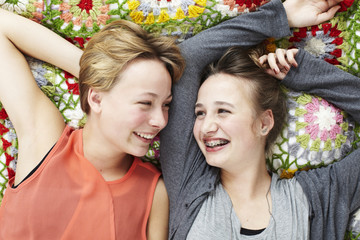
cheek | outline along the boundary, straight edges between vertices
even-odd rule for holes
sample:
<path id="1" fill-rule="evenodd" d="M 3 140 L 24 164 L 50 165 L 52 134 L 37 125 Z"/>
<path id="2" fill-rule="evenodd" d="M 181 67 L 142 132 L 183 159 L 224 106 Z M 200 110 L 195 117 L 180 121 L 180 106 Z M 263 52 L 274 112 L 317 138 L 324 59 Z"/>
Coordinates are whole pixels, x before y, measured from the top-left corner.
<path id="1" fill-rule="evenodd" d="M 199 143 L 200 134 L 201 124 L 199 120 L 195 120 L 194 126 L 193 129 L 193 134 L 197 142 Z"/>
<path id="2" fill-rule="evenodd" d="M 134 109 L 130 111 L 129 110 L 128 120 L 129 124 L 130 124 L 136 127 L 137 126 L 142 125 L 143 123 L 148 121 L 148 116 L 149 114 L 147 112 L 140 109 Z"/>
<path id="3" fill-rule="evenodd" d="M 235 138 L 243 139 L 245 140 L 250 138 L 254 135 L 253 126 L 253 122 L 246 119 L 233 119 L 233 120 L 225 122 L 223 122 L 222 127 L 223 130 L 227 133 Z"/>
<path id="4" fill-rule="evenodd" d="M 167 125 L 168 121 L 169 112 L 168 111 L 164 111 L 164 114 L 163 114 L 165 122 L 165 126 L 164 127 Z"/>

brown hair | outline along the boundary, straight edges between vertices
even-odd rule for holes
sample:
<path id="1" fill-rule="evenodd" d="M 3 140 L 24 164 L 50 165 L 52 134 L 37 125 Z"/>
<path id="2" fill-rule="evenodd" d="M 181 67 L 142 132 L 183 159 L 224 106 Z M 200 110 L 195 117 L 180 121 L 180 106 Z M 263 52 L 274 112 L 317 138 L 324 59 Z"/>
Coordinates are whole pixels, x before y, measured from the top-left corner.
<path id="1" fill-rule="evenodd" d="M 79 82 L 81 109 L 89 115 L 90 107 L 87 101 L 88 92 L 90 88 L 103 91 L 109 91 L 119 81 L 119 76 L 125 69 L 127 65 L 136 59 L 157 59 L 164 63 L 174 83 L 180 78 L 185 67 L 185 62 L 181 55 L 178 47 L 175 43 L 173 39 L 166 37 L 158 37 L 147 32 L 138 25 L 129 21 L 123 20 L 117 20 L 107 25 L 99 32 L 95 34 L 89 42 L 80 60 L 80 67 Z"/>
<path id="2" fill-rule="evenodd" d="M 270 131 L 266 139 L 265 149 L 266 153 L 269 153 L 271 147 L 274 143 L 282 130 L 286 117 L 286 100 L 283 92 L 280 87 L 280 82 L 276 79 L 265 72 L 261 67 L 257 59 L 265 53 L 264 47 L 259 46 L 249 50 L 238 47 L 232 47 L 216 62 L 211 64 L 206 68 L 204 70 L 202 77 L 202 82 L 211 76 L 219 73 L 228 74 L 239 78 L 249 83 L 251 91 L 249 95 L 250 95 L 257 115 L 261 114 L 265 110 L 269 109 L 273 112 L 274 120 L 274 126 Z"/>

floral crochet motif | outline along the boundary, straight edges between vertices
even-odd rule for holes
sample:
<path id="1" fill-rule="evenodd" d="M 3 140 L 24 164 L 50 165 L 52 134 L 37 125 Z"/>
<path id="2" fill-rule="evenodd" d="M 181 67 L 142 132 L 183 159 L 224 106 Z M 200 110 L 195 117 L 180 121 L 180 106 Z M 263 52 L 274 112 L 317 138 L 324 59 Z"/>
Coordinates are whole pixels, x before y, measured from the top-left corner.
<path id="1" fill-rule="evenodd" d="M 1 198 L 5 189 L 6 184 L 10 178 L 12 178 L 15 174 L 16 163 L 17 153 L 17 138 L 13 127 L 4 108 L 0 105 L 0 134 L 1 138 L 0 143 L 0 198 Z"/>
<path id="2" fill-rule="evenodd" d="M 304 94 L 304 96 L 299 97 L 297 101 L 300 103 L 306 102 L 304 108 L 299 107 L 294 111 L 296 116 L 303 117 L 304 121 L 300 121 L 296 122 L 296 130 L 305 129 L 305 133 L 297 136 L 297 140 L 303 148 L 307 148 L 311 140 L 313 141 L 310 148 L 311 151 L 319 151 L 322 146 L 324 151 L 329 151 L 335 148 L 340 148 L 341 144 L 345 142 L 347 137 L 341 134 L 342 130 L 347 131 L 348 125 L 344 121 L 344 116 L 341 110 L 331 105 L 324 99 L 309 96 L 311 95 Z"/>
<path id="3" fill-rule="evenodd" d="M 326 61 L 334 65 L 339 65 L 341 60 L 339 59 L 342 55 L 342 45 L 344 41 L 340 34 L 343 32 L 338 29 L 337 25 L 332 26 L 332 23 L 325 23 L 318 26 L 313 26 L 310 28 L 301 28 L 297 30 L 299 31 L 294 31 L 293 36 L 289 40 L 293 45 L 293 47 L 300 48 L 304 49 L 313 55 Z"/>
<path id="4" fill-rule="evenodd" d="M 0 0 L 0 4 L 1 8 L 5 9 L 9 11 L 14 12 L 18 14 L 22 14 L 22 13 L 26 12 L 26 7 L 29 3 L 29 1 L 27 0 Z"/>
<path id="5" fill-rule="evenodd" d="M 100 0 L 71 0 L 69 1 L 64 1 L 60 4 L 59 9 L 61 12 L 60 19 L 64 20 L 65 23 L 68 24 L 71 22 L 75 26 L 79 28 L 84 24 L 85 26 L 89 28 L 93 27 L 94 22 L 98 25 L 105 25 L 107 20 L 110 18 L 107 14 L 109 10 L 109 5 L 104 3 L 104 1 Z"/>
<path id="6" fill-rule="evenodd" d="M 352 144 L 355 138 L 354 128 L 355 124 L 353 120 L 347 117 L 345 113 L 328 102 L 324 99 L 304 93 L 291 91 L 286 89 L 287 101 L 288 108 L 287 125 L 283 130 L 273 149 L 273 154 L 268 157 L 268 164 L 271 169 L 283 177 L 292 177 L 296 171 L 309 169 L 327 165 L 344 157 L 352 150 Z"/>
<path id="7" fill-rule="evenodd" d="M 169 21 L 172 19 L 177 20 L 181 20 L 187 18 L 195 18 L 205 11 L 206 0 L 185 0 L 179 1 L 155 0 L 148 1 L 136 0 L 128 0 L 127 5 L 128 9 L 131 10 L 130 15 L 133 21 L 139 24 L 145 24 L 164 23 Z"/>

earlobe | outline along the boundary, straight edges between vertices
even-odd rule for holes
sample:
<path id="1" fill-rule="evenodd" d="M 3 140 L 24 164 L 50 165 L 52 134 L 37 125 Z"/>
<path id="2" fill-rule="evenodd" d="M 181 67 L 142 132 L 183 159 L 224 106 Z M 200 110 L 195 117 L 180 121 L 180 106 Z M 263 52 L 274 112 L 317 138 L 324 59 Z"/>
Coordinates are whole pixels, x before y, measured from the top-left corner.
<path id="1" fill-rule="evenodd" d="M 93 89 L 89 89 L 88 96 L 87 100 L 88 100 L 89 105 L 91 109 L 91 111 L 98 113 L 102 112 L 101 111 L 101 103 L 102 97 L 101 92 L 99 92 Z"/>
<path id="2" fill-rule="evenodd" d="M 274 125 L 274 119 L 273 115 L 272 110 L 268 109 L 269 110 L 264 111 L 261 116 L 261 122 L 260 131 L 263 136 L 267 135 L 273 127 Z"/>

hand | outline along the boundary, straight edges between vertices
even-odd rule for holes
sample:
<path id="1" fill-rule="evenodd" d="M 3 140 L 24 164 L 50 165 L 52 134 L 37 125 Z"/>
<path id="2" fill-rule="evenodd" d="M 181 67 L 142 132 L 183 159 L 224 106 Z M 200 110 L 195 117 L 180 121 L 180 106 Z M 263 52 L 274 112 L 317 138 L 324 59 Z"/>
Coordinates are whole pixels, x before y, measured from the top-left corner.
<path id="1" fill-rule="evenodd" d="M 317 25 L 324 22 L 329 20 L 334 17 L 335 13 L 340 9 L 339 3 L 343 0 L 286 0 L 283 4 L 288 18 L 288 22 L 290 27 L 304 27 L 308 26 Z"/>
<path id="2" fill-rule="evenodd" d="M 259 58 L 260 63 L 268 74 L 280 80 L 283 80 L 289 71 L 291 67 L 291 66 L 296 67 L 298 66 L 297 61 L 296 63 L 295 57 L 298 51 L 298 49 L 289 49 L 287 50 L 278 48 L 275 52 L 276 53 L 271 53 L 267 55 L 264 55 Z"/>

